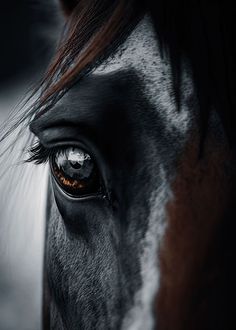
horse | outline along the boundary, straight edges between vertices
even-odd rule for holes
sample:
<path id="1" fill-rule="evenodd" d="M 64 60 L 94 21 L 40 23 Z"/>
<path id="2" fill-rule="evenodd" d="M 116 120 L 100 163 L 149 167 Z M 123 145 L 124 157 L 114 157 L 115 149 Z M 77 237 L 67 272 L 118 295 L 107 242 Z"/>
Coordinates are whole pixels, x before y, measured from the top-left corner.
<path id="1" fill-rule="evenodd" d="M 234 194 L 235 190 L 234 81 L 235 66 L 233 56 L 235 49 L 233 8 L 227 2 L 178 1 L 92 0 L 61 0 L 65 23 L 58 49 L 39 88 L 39 97 L 24 118 L 30 118 L 29 126 L 37 141 L 31 145 L 29 160 L 38 164 L 49 163 L 47 198 L 43 285 L 43 329 L 81 329 L 164 330 L 235 329 L 236 323 L 234 312 L 235 289 L 234 252 L 235 219 Z"/>

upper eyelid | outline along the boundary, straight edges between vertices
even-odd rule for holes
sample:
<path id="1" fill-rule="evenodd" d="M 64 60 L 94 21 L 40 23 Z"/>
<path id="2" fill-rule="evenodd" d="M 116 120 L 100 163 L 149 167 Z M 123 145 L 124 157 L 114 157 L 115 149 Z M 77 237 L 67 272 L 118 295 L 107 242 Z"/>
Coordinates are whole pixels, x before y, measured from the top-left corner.
<path id="1" fill-rule="evenodd" d="M 55 105 L 39 117 L 34 119 L 30 124 L 30 130 L 42 141 L 44 145 L 53 143 L 54 139 L 59 139 L 61 136 L 71 138 L 71 139 L 76 138 L 78 131 L 89 136 L 97 135 L 99 127 L 98 123 L 103 116 L 110 115 L 110 111 L 105 110 L 111 106 L 111 104 L 116 107 L 118 99 L 121 107 L 127 103 L 120 100 L 124 100 L 124 91 L 129 96 L 133 89 L 134 78 L 138 85 L 140 79 L 137 73 L 132 69 L 127 69 L 121 72 L 110 74 L 105 78 L 99 75 L 95 75 L 88 77 L 79 84 L 75 84 Z"/>
<path id="2" fill-rule="evenodd" d="M 88 125 L 81 125 L 80 126 L 74 125 L 75 126 L 65 125 L 57 126 L 42 130 L 40 134 L 36 135 L 39 142 L 46 148 L 50 149 L 56 146 L 67 145 L 76 145 L 81 143 L 86 145 L 89 140 L 93 145 L 94 143 L 93 138 L 94 134 L 93 129 Z"/>

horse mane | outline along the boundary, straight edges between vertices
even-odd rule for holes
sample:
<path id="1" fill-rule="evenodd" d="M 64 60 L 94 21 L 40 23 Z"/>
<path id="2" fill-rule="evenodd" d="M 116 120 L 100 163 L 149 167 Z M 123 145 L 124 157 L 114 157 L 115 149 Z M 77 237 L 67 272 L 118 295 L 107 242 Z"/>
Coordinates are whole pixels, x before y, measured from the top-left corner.
<path id="1" fill-rule="evenodd" d="M 39 95 L 37 99 L 24 113 L 20 120 L 12 126 L 12 130 L 19 124 L 35 115 L 52 107 L 69 88 L 91 70 L 92 66 L 96 61 L 101 60 L 115 49 L 145 12 L 149 10 L 154 22 L 162 55 L 168 58 L 171 63 L 173 75 L 173 81 L 177 104 L 180 105 L 181 99 L 179 93 L 181 74 L 181 61 L 184 55 L 191 65 L 198 98 L 200 106 L 200 114 L 203 131 L 207 130 L 209 112 L 214 108 L 218 113 L 224 126 L 230 142 L 235 140 L 235 119 L 234 110 L 236 106 L 235 75 L 236 35 L 235 10 L 230 3 L 219 0 L 212 1 L 194 0 L 161 0 L 157 1 L 151 0 L 142 1 L 134 0 L 72 0 L 62 2 L 64 10 L 67 14 L 64 31 L 55 55 L 44 77 L 31 96 Z"/>

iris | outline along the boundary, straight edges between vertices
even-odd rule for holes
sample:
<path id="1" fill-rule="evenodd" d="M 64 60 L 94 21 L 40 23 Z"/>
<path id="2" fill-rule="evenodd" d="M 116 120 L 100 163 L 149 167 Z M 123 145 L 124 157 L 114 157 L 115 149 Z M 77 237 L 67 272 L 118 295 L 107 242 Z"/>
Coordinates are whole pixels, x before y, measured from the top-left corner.
<path id="1" fill-rule="evenodd" d="M 98 169 L 95 162 L 92 157 L 88 153 L 83 150 L 79 148 L 71 146 L 59 151 L 51 158 L 51 168 L 53 175 L 57 182 L 64 192 L 74 197 L 82 197 L 86 196 L 99 194 L 101 191 L 101 177 Z"/>

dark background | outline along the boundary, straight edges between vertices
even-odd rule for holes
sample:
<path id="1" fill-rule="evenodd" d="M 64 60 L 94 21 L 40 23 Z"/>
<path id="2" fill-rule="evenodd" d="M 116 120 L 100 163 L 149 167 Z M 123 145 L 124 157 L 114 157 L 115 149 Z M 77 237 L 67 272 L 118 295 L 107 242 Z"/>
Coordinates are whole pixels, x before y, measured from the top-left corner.
<path id="1" fill-rule="evenodd" d="M 0 90 L 12 87 L 20 83 L 22 79 L 26 80 L 35 75 L 35 71 L 43 70 L 51 55 L 55 41 L 57 32 L 56 28 L 59 23 L 59 19 L 58 6 L 56 0 L 9 0 L 5 1 L 1 0 L 0 7 L 0 42 L 1 46 L 0 57 Z"/>

